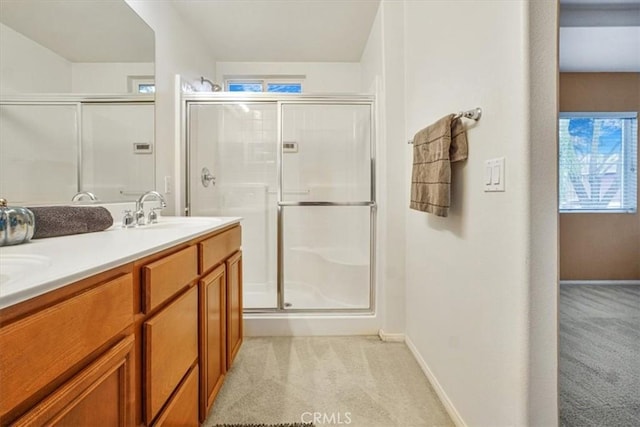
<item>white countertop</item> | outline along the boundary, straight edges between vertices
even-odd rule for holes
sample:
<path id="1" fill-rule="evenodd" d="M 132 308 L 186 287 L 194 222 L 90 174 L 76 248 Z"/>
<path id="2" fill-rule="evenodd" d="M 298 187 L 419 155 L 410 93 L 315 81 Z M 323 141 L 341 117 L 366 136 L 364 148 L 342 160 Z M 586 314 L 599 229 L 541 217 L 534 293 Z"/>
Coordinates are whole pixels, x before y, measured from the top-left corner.
<path id="1" fill-rule="evenodd" d="M 104 271 L 108 270 L 230 225 L 241 222 L 239 217 L 161 217 L 158 223 L 142 227 L 124 229 L 116 225 L 106 231 L 34 240 L 24 244 L 0 247 L 0 308 L 7 307 Z"/>

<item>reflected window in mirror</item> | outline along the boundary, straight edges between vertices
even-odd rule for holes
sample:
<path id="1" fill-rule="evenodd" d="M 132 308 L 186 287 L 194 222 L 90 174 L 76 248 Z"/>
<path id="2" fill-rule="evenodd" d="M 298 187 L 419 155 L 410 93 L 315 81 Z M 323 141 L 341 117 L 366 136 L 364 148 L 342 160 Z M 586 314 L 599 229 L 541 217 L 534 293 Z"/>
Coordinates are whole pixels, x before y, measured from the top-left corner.
<path id="1" fill-rule="evenodd" d="M 155 94 L 155 81 L 153 76 L 129 76 L 128 81 L 129 91 L 133 93 L 142 94 Z"/>

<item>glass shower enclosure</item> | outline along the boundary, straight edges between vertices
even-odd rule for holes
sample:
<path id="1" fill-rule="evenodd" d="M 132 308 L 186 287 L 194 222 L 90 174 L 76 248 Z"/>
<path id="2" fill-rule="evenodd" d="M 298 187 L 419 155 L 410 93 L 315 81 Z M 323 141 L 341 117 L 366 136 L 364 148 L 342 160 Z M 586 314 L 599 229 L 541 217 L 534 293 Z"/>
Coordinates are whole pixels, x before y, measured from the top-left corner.
<path id="1" fill-rule="evenodd" d="M 14 203 L 68 203 L 77 192 L 86 191 L 94 193 L 104 202 L 130 201 L 155 186 L 154 125 L 154 98 L 146 95 L 38 94 L 23 94 L 0 98 L 0 195 Z"/>
<path id="2" fill-rule="evenodd" d="M 349 97 L 336 96 L 280 95 L 190 94 L 184 97 L 187 161 L 186 208 L 190 216 L 242 216 L 242 244 L 244 263 L 244 309 L 249 312 L 371 312 L 374 306 L 375 188 L 374 181 L 375 164 L 373 130 L 373 99 L 365 96 Z"/>

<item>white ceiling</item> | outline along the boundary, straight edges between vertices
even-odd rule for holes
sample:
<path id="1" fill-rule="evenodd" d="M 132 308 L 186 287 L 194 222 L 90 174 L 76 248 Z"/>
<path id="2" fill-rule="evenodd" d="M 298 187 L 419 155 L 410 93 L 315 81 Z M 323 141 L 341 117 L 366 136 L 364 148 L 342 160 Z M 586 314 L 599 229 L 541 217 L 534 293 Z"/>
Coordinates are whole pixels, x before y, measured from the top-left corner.
<path id="1" fill-rule="evenodd" d="M 560 0 L 560 5 L 569 5 L 588 6 L 611 7 L 616 7 L 622 5 L 627 5 L 640 4 L 640 0 Z"/>
<path id="2" fill-rule="evenodd" d="M 203 37 L 217 61 L 293 62 L 359 62 L 366 43 L 379 5 L 380 0 L 171 0 L 174 7 L 182 16 L 185 21 Z"/>
<path id="3" fill-rule="evenodd" d="M 212 49 L 207 53 L 218 61 L 312 62 L 359 62 L 379 5 L 379 0 L 170 0 L 175 9 Z M 0 0 L 0 21 L 12 28 L 73 62 L 152 62 L 154 58 L 154 33 L 124 1 L 86 0 Z M 562 71 L 640 71 L 640 0 L 561 0 L 560 67 Z"/>
<path id="4" fill-rule="evenodd" d="M 640 27 L 567 27 L 560 29 L 560 70 L 564 72 L 640 72 Z"/>
<path id="5" fill-rule="evenodd" d="M 72 62 L 154 62 L 154 31 L 123 1 L 83 0 L 0 0 L 0 22 L 53 51 Z"/>
<path id="6" fill-rule="evenodd" d="M 640 72 L 640 0 L 561 0 L 560 17 L 560 71 L 589 72 Z"/>

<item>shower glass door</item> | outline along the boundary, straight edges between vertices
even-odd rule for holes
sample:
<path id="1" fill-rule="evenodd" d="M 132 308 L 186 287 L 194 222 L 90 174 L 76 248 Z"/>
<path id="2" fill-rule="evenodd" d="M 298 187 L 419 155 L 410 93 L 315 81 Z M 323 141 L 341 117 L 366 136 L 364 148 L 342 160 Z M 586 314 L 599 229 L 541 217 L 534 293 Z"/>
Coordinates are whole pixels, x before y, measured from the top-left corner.
<path id="1" fill-rule="evenodd" d="M 243 307 L 249 311 L 348 311 L 369 311 L 374 307 L 373 278 L 375 201 L 372 102 L 368 100 L 305 96 L 274 98 L 244 96 L 240 100 L 224 93 L 224 99 L 187 100 L 186 106 L 188 169 L 187 207 L 191 216 L 242 216 L 242 246 L 244 261 Z M 214 183 L 203 178 L 203 171 L 216 178 Z"/>
<path id="2" fill-rule="evenodd" d="M 277 308 L 276 260 L 277 158 L 277 107 L 276 103 L 210 102 L 206 103 L 190 103 L 187 110 L 189 150 L 189 195 L 191 216 L 242 216 L 242 244 L 244 263 L 243 306 L 247 309 L 272 309 Z M 215 176 L 215 183 L 203 182 L 201 177 L 203 168 L 207 168 L 211 175 Z"/>
<path id="3" fill-rule="evenodd" d="M 0 196 L 14 203 L 32 202 L 47 203 L 69 200 L 79 189 L 79 132 L 78 125 L 79 103 L 51 104 L 6 104 L 0 105 Z"/>
<path id="4" fill-rule="evenodd" d="M 81 122 L 82 144 L 81 191 L 89 191 L 99 195 L 102 200 L 114 201 L 121 200 L 127 201 L 142 194 L 148 189 L 155 188 L 155 164 L 153 152 L 154 130 L 154 105 L 150 103 L 92 103 L 82 104 L 82 117 Z M 152 149 L 139 151 L 133 149 L 134 143 L 147 143 Z"/>
<path id="5" fill-rule="evenodd" d="M 279 307 L 290 310 L 363 310 L 372 308 L 372 226 L 375 209 L 372 166 L 373 165 L 371 103 L 281 102 L 281 144 L 280 149 L 281 179 L 279 197 L 279 271 L 281 287 L 279 295 Z"/>

